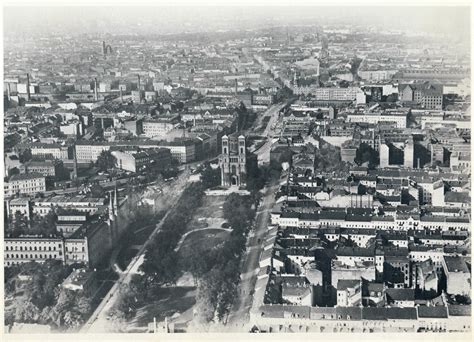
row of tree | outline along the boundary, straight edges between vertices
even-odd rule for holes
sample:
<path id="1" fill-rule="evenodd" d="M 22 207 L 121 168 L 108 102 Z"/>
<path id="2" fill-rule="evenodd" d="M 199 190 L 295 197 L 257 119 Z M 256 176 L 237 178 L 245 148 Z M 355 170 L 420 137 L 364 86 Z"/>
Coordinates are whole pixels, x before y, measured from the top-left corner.
<path id="1" fill-rule="evenodd" d="M 168 215 L 163 223 L 159 232 L 155 237 L 146 251 L 143 263 L 140 270 L 143 274 L 135 275 L 129 285 L 124 285 L 121 289 L 121 298 L 115 308 L 114 316 L 119 317 L 129 318 L 133 316 L 138 308 L 146 304 L 152 297 L 157 288 L 166 285 L 173 285 L 180 276 L 182 272 L 181 268 L 177 262 L 178 258 L 175 248 L 193 215 L 194 211 L 201 205 L 204 192 L 204 188 L 202 183 L 191 183 L 184 191 L 177 204 Z"/>
<path id="2" fill-rule="evenodd" d="M 17 211 L 15 215 L 7 217 L 5 214 L 6 221 L 4 227 L 5 236 L 14 237 L 18 237 L 22 235 L 27 235 L 48 236 L 60 234 L 59 233 L 56 228 L 57 216 L 52 209 L 50 212 L 43 217 L 37 215 L 33 215 L 29 220 L 25 215 Z"/>
<path id="3" fill-rule="evenodd" d="M 237 295 L 237 287 L 239 282 L 240 270 L 240 262 L 245 249 L 246 241 L 246 237 L 255 215 L 254 202 L 255 200 L 253 196 L 240 196 L 236 194 L 231 194 L 223 205 L 224 217 L 233 229 L 229 237 L 224 244 L 208 250 L 196 249 L 195 251 L 196 255 L 189 258 L 185 266 L 186 270 L 190 271 L 197 280 L 197 307 L 198 317 L 205 323 L 215 320 L 222 321 L 228 313 Z"/>
<path id="4" fill-rule="evenodd" d="M 230 236 L 224 243 L 213 248 L 202 248 L 196 245 L 189 257 L 180 259 L 178 254 L 174 249 L 185 231 L 196 209 L 201 207 L 205 189 L 214 187 L 220 184 L 220 169 L 213 169 L 207 164 L 201 174 L 201 182 L 191 184 L 186 188 L 177 204 L 168 215 L 159 232 L 146 252 L 144 262 L 141 267 L 143 274 L 134 276 L 129 284 L 121 288 L 121 299 L 115 308 L 114 316 L 119 320 L 131 318 L 139 308 L 147 304 L 153 297 L 159 287 L 174 284 L 184 270 L 193 274 L 197 288 L 198 316 L 206 322 L 216 319 L 221 320 L 225 317 L 237 295 L 237 288 L 240 272 L 240 260 L 245 250 L 246 238 L 249 229 L 255 216 L 255 209 L 259 196 L 258 190 L 264 186 L 264 178 L 267 173 L 267 169 L 258 169 L 257 165 L 252 166 L 249 172 L 249 178 L 252 190 L 250 196 L 240 196 L 232 193 L 226 200 L 223 206 L 223 214 L 232 229 Z"/>

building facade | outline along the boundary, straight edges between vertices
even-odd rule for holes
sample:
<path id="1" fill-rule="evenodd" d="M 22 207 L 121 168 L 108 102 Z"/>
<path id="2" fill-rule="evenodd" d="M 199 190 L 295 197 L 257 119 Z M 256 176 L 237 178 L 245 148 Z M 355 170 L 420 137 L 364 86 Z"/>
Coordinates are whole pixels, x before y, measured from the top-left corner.
<path id="1" fill-rule="evenodd" d="M 246 186 L 246 148 L 245 137 L 241 135 L 239 136 L 235 135 L 226 136 L 228 135 L 222 137 L 222 153 L 219 158 L 219 163 L 221 170 L 221 185 L 225 187 L 236 186 Z"/>

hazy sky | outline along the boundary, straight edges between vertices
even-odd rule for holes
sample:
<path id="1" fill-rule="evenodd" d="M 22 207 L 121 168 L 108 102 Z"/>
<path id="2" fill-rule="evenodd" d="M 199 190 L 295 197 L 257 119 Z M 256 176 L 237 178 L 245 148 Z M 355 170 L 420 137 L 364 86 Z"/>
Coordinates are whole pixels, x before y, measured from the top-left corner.
<path id="1" fill-rule="evenodd" d="M 41 34 L 48 32 L 67 32 L 71 34 L 84 33 L 102 34 L 107 33 L 179 33 L 185 31 L 213 31 L 221 29 L 243 29 L 267 26 L 332 22 L 381 25 L 389 29 L 410 29 L 443 34 L 448 33 L 469 37 L 470 31 L 470 9 L 466 7 L 413 7 L 362 6 L 352 7 L 348 6 L 326 7 L 268 7 L 217 7 L 213 6 L 203 7 L 145 7 L 141 6 L 87 7 L 43 7 L 4 7 L 4 34 Z"/>

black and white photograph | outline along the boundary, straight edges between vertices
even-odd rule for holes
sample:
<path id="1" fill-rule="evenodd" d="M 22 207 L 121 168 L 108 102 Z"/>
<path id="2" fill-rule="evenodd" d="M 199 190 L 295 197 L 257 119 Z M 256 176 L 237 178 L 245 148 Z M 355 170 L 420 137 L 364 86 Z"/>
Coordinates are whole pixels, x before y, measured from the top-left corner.
<path id="1" fill-rule="evenodd" d="M 161 340 L 173 334 L 204 342 L 211 334 L 221 340 L 268 338 L 341 339 L 383 339 L 404 340 L 411 336 L 448 341 L 455 336 L 461 341 L 472 339 L 471 190 L 471 4 L 387 2 L 311 2 L 288 1 L 194 2 L 86 1 L 49 3 L 43 1 L 3 4 L 2 64 L 3 116 L 3 339 L 7 341 L 29 341 L 41 335 L 42 339 L 104 341 L 108 337 Z"/>

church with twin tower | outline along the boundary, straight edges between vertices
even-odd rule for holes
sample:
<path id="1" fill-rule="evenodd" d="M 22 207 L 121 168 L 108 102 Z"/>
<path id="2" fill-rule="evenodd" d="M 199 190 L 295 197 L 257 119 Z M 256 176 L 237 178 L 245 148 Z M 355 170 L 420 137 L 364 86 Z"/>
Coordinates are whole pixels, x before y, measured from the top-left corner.
<path id="1" fill-rule="evenodd" d="M 244 187 L 246 186 L 246 146 L 245 137 L 242 135 L 238 135 L 234 133 L 228 136 L 226 134 L 222 138 L 222 152 L 219 158 L 219 164 L 221 171 L 221 185 L 224 187 L 229 187 L 233 186 Z"/>

